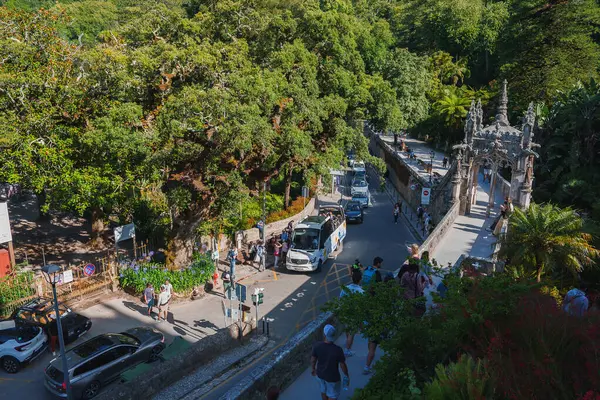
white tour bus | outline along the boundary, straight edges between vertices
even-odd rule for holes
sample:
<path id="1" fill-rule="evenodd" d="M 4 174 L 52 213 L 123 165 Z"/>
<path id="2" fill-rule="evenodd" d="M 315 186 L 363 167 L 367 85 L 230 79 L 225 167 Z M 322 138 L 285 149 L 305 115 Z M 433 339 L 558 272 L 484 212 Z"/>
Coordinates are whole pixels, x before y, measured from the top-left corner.
<path id="1" fill-rule="evenodd" d="M 322 265 L 332 253 L 340 247 L 346 235 L 346 222 L 344 212 L 342 207 L 337 205 L 319 207 L 319 216 L 311 216 L 307 217 L 298 223 L 292 234 L 292 244 L 287 256 L 285 267 L 289 270 L 300 271 L 320 271 Z"/>

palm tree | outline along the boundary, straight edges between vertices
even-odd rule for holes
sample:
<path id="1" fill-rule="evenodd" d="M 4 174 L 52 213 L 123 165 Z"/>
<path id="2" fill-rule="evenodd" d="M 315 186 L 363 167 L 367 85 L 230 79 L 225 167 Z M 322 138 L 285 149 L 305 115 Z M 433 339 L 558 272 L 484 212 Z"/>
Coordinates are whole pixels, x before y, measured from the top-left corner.
<path id="1" fill-rule="evenodd" d="M 511 264 L 520 265 L 534 271 L 539 283 L 542 275 L 548 270 L 558 271 L 563 267 L 575 275 L 583 270 L 584 266 L 591 267 L 595 266 L 594 258 L 600 253 L 590 243 L 591 235 L 582 232 L 583 220 L 575 211 L 569 208 L 562 209 L 552 204 L 540 205 L 532 204 L 528 210 L 524 212 L 516 208 L 510 218 L 508 232 L 500 238 L 501 246 L 498 255 L 503 258 L 510 258 Z"/>
<path id="2" fill-rule="evenodd" d="M 440 114 L 444 116 L 445 121 L 448 126 L 455 127 L 459 126 L 462 122 L 462 121 L 466 116 L 471 103 L 471 98 L 461 96 L 451 93 L 434 103 L 434 109 Z"/>

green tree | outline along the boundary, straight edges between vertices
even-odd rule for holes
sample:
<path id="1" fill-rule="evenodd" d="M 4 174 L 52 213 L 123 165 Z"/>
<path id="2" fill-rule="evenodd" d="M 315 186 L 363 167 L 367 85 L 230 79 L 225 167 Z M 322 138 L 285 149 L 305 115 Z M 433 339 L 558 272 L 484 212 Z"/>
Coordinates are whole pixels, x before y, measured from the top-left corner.
<path id="1" fill-rule="evenodd" d="M 596 264 L 594 260 L 600 253 L 590 244 L 591 236 L 582 232 L 583 223 L 582 218 L 570 208 L 562 209 L 552 204 L 538 205 L 534 203 L 525 211 L 516 208 L 510 218 L 507 234 L 500 239 L 501 248 L 498 256 L 510 259 L 510 264 L 521 265 L 535 272 L 537 281 L 541 281 L 542 275 L 550 271 L 559 273 L 564 269 L 574 274 L 581 272 L 586 267 L 592 267 Z"/>

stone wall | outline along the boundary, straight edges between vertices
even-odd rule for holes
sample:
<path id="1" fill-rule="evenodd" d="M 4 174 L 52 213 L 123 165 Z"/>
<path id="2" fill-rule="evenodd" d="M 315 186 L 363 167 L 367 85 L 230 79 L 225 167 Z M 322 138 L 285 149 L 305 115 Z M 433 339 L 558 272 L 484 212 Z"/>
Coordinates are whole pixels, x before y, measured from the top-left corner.
<path id="1" fill-rule="evenodd" d="M 298 222 L 305 217 L 312 214 L 315 207 L 315 200 L 313 197 L 307 204 L 306 206 L 300 213 L 286 219 L 285 219 L 267 224 L 267 231 L 266 229 L 267 238 L 274 234 L 280 234 L 287 226 L 290 221 Z M 260 239 L 260 234 L 258 228 L 252 228 L 247 230 L 243 231 L 244 243 L 247 243 L 252 241 L 256 241 Z"/>
<path id="2" fill-rule="evenodd" d="M 425 251 L 429 251 L 432 255 L 436 247 L 442 240 L 452 227 L 453 223 L 459 215 L 460 206 L 460 202 L 456 202 L 450 209 L 442 219 L 436 226 L 432 233 L 428 236 L 424 243 L 420 247 L 420 254 Z"/>
<path id="3" fill-rule="evenodd" d="M 334 324 L 334 316 L 330 313 L 321 313 L 314 321 L 310 323 L 282 346 L 275 354 L 258 366 L 245 378 L 239 382 L 223 396 L 219 400 L 243 399 L 248 400 L 264 400 L 266 391 L 272 386 L 284 388 L 288 386 L 304 372 L 310 365 L 310 357 L 313 344 L 323 339 L 322 329 L 328 323 Z"/>
<path id="4" fill-rule="evenodd" d="M 508 197 L 510 197 L 511 184 L 500 175 L 500 173 L 496 173 L 496 188 L 502 191 L 503 198 Z"/>
<path id="5" fill-rule="evenodd" d="M 421 203 L 421 188 L 426 187 L 430 187 L 430 183 L 410 167 L 405 160 L 394 151 L 391 145 L 384 141 L 377 135 L 372 135 L 370 139 L 369 148 L 372 154 L 381 158 L 387 163 L 389 179 L 392 183 L 411 209 L 416 210 Z M 436 225 L 449 210 L 451 199 L 451 176 L 454 170 L 451 168 L 438 184 L 433 187 L 430 202 L 426 207 Z M 416 186 L 414 191 L 411 188 L 412 184 Z"/>
<path id="6" fill-rule="evenodd" d="M 250 323 L 235 323 L 224 329 L 220 330 L 213 335 L 204 338 L 193 344 L 182 354 L 178 354 L 156 366 L 146 373 L 126 383 L 112 386 L 98 395 L 95 399 L 102 400 L 127 400 L 148 399 L 168 386 L 176 382 L 187 374 L 208 363 L 226 351 L 244 343 L 245 339 L 256 327 L 254 321 Z"/>
<path id="7" fill-rule="evenodd" d="M 303 211 L 289 218 L 267 224 L 267 238 L 273 233 L 279 234 L 288 224 L 291 221 L 297 222 L 306 216 L 311 215 L 315 207 L 315 200 L 313 197 L 307 204 Z M 242 243 L 247 243 L 252 241 L 256 241 L 260 239 L 260 234 L 258 228 L 252 228 L 241 232 L 244 238 Z M 221 234 L 218 242 L 219 249 L 224 250 L 228 249 L 233 242 L 231 237 Z M 212 245 L 212 238 L 209 236 L 201 236 L 201 243 L 208 243 L 210 248 Z"/>

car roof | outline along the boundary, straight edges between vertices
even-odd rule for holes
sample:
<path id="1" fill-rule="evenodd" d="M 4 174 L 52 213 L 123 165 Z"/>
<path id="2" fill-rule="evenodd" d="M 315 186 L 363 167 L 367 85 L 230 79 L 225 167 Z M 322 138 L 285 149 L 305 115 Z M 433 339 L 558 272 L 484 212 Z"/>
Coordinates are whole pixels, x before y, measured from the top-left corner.
<path id="1" fill-rule="evenodd" d="M 69 369 L 94 356 L 118 345 L 122 343 L 119 338 L 128 336 L 121 333 L 109 333 L 96 336 L 70 349 L 65 353 Z M 50 363 L 57 369 L 62 371 L 62 361 L 57 358 Z"/>

